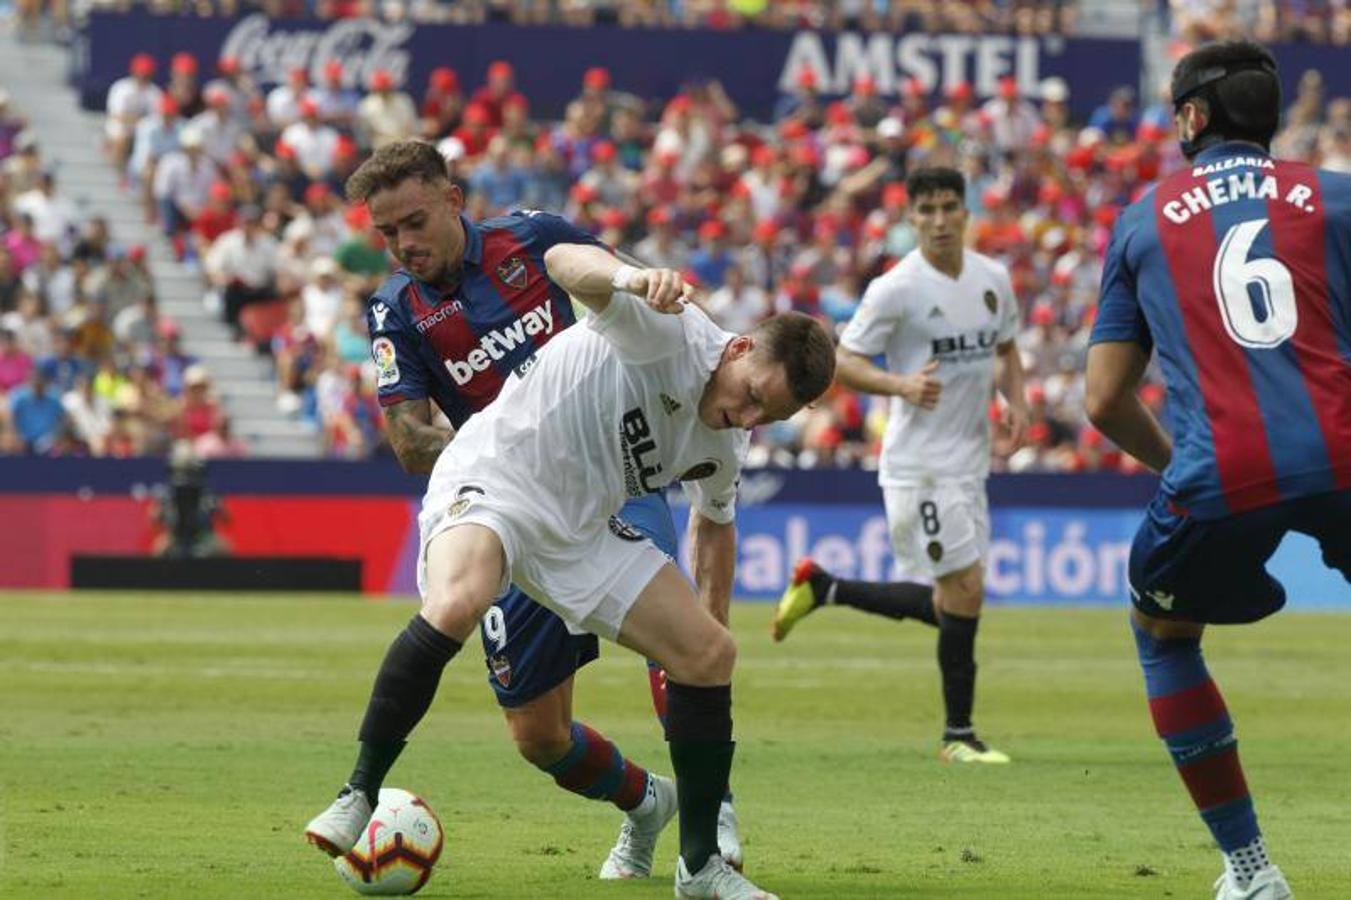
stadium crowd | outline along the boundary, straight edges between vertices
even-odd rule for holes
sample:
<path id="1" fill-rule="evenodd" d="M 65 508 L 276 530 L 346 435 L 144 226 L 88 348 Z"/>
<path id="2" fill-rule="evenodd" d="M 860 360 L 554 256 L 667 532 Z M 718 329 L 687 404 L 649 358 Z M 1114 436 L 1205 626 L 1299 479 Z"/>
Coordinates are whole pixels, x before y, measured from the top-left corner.
<path id="1" fill-rule="evenodd" d="M 366 210 L 343 203 L 342 184 L 370 149 L 412 135 L 436 141 L 467 194 L 471 220 L 522 207 L 553 210 L 650 264 L 678 267 L 703 290 L 702 303 L 727 329 L 742 330 L 769 312 L 793 309 L 845 323 L 869 281 L 914 247 L 902 177 L 917 165 L 954 165 L 968 176 L 969 245 L 1008 264 L 1023 311 L 1022 348 L 1034 418 L 1027 445 L 998 463 L 1012 471 L 1127 469 L 1132 465 L 1082 419 L 1083 363 L 1106 243 L 1118 210 L 1181 161 L 1163 96 L 1140 103 L 1129 85 L 1111 92 L 1085 123 L 1070 120 L 1068 83 L 1052 78 L 1029 98 L 1009 79 L 984 103 L 963 83 L 935 96 L 914 80 L 887 99 L 866 76 L 841 100 L 822 98 L 811 70 L 804 70 L 769 124 L 745 121 L 720 84 L 696 81 L 656 110 L 621 89 L 603 67 L 590 69 L 559 123 L 535 118 L 506 61 L 491 65 L 484 85 L 465 85 L 453 68 L 436 68 L 425 85 L 398 86 L 388 72 L 374 71 L 364 92 L 342 86 L 339 66 L 292 71 L 286 83 L 261 91 L 229 56 L 209 64 L 180 52 L 162 74 L 150 56 L 139 54 L 108 96 L 107 149 L 125 184 L 185 261 L 202 272 L 204 299 L 236 332 L 276 361 L 279 413 L 314 420 L 330 454 L 357 458 L 381 451 L 383 445 L 363 303 L 390 266 Z M 204 455 L 240 452 L 203 369 L 182 352 L 175 324 L 158 315 L 143 248 L 116 246 L 101 221 L 79 222 L 16 112 L 0 108 L 0 397 L 0 448 L 5 452 L 157 453 L 176 435 L 200 441 Z M 757 433 L 751 462 L 806 466 L 872 465 L 886 404 L 837 388 L 817 408 Z M 1293 92 L 1277 151 L 1334 169 L 1351 170 L 1351 98 L 1325 98 L 1322 80 L 1311 71 Z M 1152 381 L 1143 394 L 1157 409 L 1164 392 Z"/>

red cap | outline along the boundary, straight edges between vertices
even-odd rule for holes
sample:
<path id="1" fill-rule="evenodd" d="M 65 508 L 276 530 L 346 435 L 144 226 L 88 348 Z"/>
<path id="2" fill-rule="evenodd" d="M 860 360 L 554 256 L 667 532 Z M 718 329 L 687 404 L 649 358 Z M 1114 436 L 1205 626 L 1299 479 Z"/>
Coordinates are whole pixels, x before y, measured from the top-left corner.
<path id="1" fill-rule="evenodd" d="M 680 155 L 677 151 L 670 149 L 664 149 L 657 152 L 654 157 L 657 164 L 663 168 L 670 168 L 675 166 L 680 160 Z"/>
<path id="2" fill-rule="evenodd" d="M 671 99 L 666 108 L 666 112 L 670 113 L 673 112 L 688 112 L 692 106 L 692 101 L 686 94 L 677 94 Z"/>
<path id="3" fill-rule="evenodd" d="M 301 117 L 307 117 L 317 116 L 319 112 L 319 104 L 312 97 L 306 96 L 300 100 L 298 107 Z"/>
<path id="4" fill-rule="evenodd" d="M 767 144 L 761 144 L 754 149 L 751 154 L 751 160 L 753 165 L 757 167 L 767 165 L 771 165 L 775 162 L 777 155 L 774 149 Z"/>
<path id="5" fill-rule="evenodd" d="M 391 73 L 383 69 L 377 69 L 371 73 L 369 84 L 371 90 L 378 91 L 382 91 L 391 90 L 394 86 L 394 79 Z"/>
<path id="6" fill-rule="evenodd" d="M 466 107 L 463 116 L 463 120 L 466 125 L 488 125 L 491 121 L 491 116 L 487 108 L 481 104 L 475 103 Z"/>
<path id="7" fill-rule="evenodd" d="M 529 105 L 529 101 L 523 94 L 517 93 L 512 93 L 503 99 L 501 103 L 501 109 L 505 112 L 508 110 L 519 110 L 524 113 L 528 111 Z"/>
<path id="8" fill-rule="evenodd" d="M 906 97 L 913 98 L 922 98 L 926 96 L 928 91 L 923 81 L 916 77 L 907 78 L 903 85 L 903 92 Z"/>
<path id="9" fill-rule="evenodd" d="M 186 52 L 180 52 L 175 54 L 171 59 L 171 72 L 179 74 L 189 74 L 193 75 L 197 74 L 199 67 L 197 59 L 193 54 Z"/>
<path id="10" fill-rule="evenodd" d="M 339 135 L 335 144 L 335 156 L 341 159 L 349 159 L 357 155 L 358 149 L 356 142 L 350 137 L 346 135 Z"/>
<path id="11" fill-rule="evenodd" d="M 987 208 L 995 208 L 1001 206 L 1009 200 L 1006 192 L 1001 188 L 992 186 L 985 189 L 982 193 L 981 197 L 983 206 Z"/>
<path id="12" fill-rule="evenodd" d="M 793 164 L 802 167 L 816 168 L 820 162 L 820 158 L 819 154 L 815 148 L 807 144 L 798 144 L 791 149 L 789 157 Z"/>
<path id="13" fill-rule="evenodd" d="M 945 95 L 950 100 L 970 100 L 973 95 L 973 90 L 971 84 L 964 80 L 956 83 L 947 88 Z"/>
<path id="14" fill-rule="evenodd" d="M 908 194 L 905 184 L 901 182 L 892 182 L 885 185 L 882 192 L 882 202 L 885 209 L 898 209 L 904 207 L 908 201 Z"/>
<path id="15" fill-rule="evenodd" d="M 146 247 L 142 244 L 134 244 L 127 251 L 128 258 L 133 262 L 140 262 L 144 260 L 146 256 Z"/>
<path id="16" fill-rule="evenodd" d="M 205 91 L 203 97 L 205 103 L 209 106 L 227 106 L 230 101 L 230 94 L 223 88 L 218 86 L 214 86 Z"/>
<path id="17" fill-rule="evenodd" d="M 624 211 L 616 208 L 607 208 L 598 217 L 600 225 L 604 228 L 624 228 L 627 223 L 627 216 Z"/>
<path id="18" fill-rule="evenodd" d="M 854 82 L 853 87 L 854 93 L 860 96 L 873 96 L 876 92 L 876 83 L 873 77 L 865 74 L 857 77 Z"/>
<path id="19" fill-rule="evenodd" d="M 164 338 L 171 338 L 180 336 L 180 329 L 175 321 L 160 315 L 156 326 L 156 330 L 159 335 Z"/>
<path id="20" fill-rule="evenodd" d="M 504 60 L 498 60 L 490 64 L 487 70 L 487 77 L 489 81 L 511 79 L 514 75 L 514 71 L 512 65 L 508 62 Z"/>
<path id="21" fill-rule="evenodd" d="M 153 75 L 156 70 L 157 66 L 155 59 L 150 54 L 142 53 L 138 53 L 131 58 L 129 69 L 133 75 L 140 76 L 148 76 Z"/>
<path id="22" fill-rule="evenodd" d="M 577 182 L 572 187 L 570 193 L 571 198 L 578 204 L 587 204 L 595 201 L 598 196 L 597 191 L 591 185 L 581 182 Z"/>
<path id="23" fill-rule="evenodd" d="M 304 201 L 307 203 L 317 203 L 326 199 L 331 196 L 332 192 L 328 184 L 321 181 L 317 181 L 308 185 L 304 192 Z"/>
<path id="24" fill-rule="evenodd" d="M 1013 77 L 1005 76 L 998 81 L 998 93 L 1001 98 L 1008 100 L 1016 99 L 1019 95 L 1017 82 Z"/>
<path id="25" fill-rule="evenodd" d="M 1045 205 L 1052 205 L 1059 202 L 1063 197 L 1064 193 L 1063 189 L 1059 183 L 1054 181 L 1046 181 L 1040 187 L 1038 193 L 1038 203 Z"/>
<path id="26" fill-rule="evenodd" d="M 611 76 L 607 68 L 598 66 L 587 69 L 583 78 L 583 85 L 587 88 L 598 90 L 603 90 L 608 89 L 611 83 Z"/>
<path id="27" fill-rule="evenodd" d="M 171 94 L 165 93 L 160 96 L 159 109 L 160 114 L 167 116 L 171 116 L 178 115 L 180 111 L 179 103 Z"/>
<path id="28" fill-rule="evenodd" d="M 1103 204 L 1094 209 L 1092 214 L 1095 222 L 1099 225 L 1105 228 L 1110 228 L 1114 225 L 1120 210 L 1115 205 L 1109 204 Z"/>
<path id="29" fill-rule="evenodd" d="M 1154 143 L 1162 141 L 1166 138 L 1168 133 L 1166 129 L 1154 123 L 1146 122 L 1142 122 L 1137 129 L 1137 139 L 1144 143 Z"/>
<path id="30" fill-rule="evenodd" d="M 274 146 L 274 154 L 279 159 L 294 160 L 296 157 L 296 152 L 289 144 L 284 141 L 278 140 Z"/>
<path id="31" fill-rule="evenodd" d="M 720 219 L 710 219 L 700 225 L 697 232 L 700 239 L 714 239 L 722 237 L 726 234 L 726 226 Z"/>
<path id="32" fill-rule="evenodd" d="M 650 210 L 647 215 L 646 220 L 649 225 L 662 225 L 669 224 L 673 219 L 672 213 L 668 207 L 662 206 L 658 206 Z"/>
<path id="33" fill-rule="evenodd" d="M 443 92 L 449 92 L 458 88 L 459 82 L 457 73 L 449 67 L 439 67 L 432 70 L 429 76 L 429 84 Z"/>
<path id="34" fill-rule="evenodd" d="M 1038 382 L 1030 382 L 1027 388 L 1027 398 L 1029 403 L 1036 404 L 1044 403 L 1046 399 L 1046 395 L 1044 387 Z"/>
<path id="35" fill-rule="evenodd" d="M 371 219 L 368 207 L 364 203 L 361 203 L 348 206 L 344 214 L 344 218 L 347 225 L 354 230 L 363 230 L 370 225 Z"/>
<path id="36" fill-rule="evenodd" d="M 232 197 L 232 190 L 229 184 L 223 181 L 214 181 L 209 188 L 209 195 L 210 199 L 220 202 L 224 202 L 229 201 Z"/>
<path id="37" fill-rule="evenodd" d="M 238 73 L 241 67 L 238 58 L 232 55 L 226 55 L 219 58 L 217 62 L 217 68 L 220 73 L 226 75 L 233 75 Z"/>
<path id="38" fill-rule="evenodd" d="M 1088 146 L 1077 146 L 1068 151 L 1065 156 L 1065 163 L 1068 168 L 1086 171 L 1092 167 L 1095 155 L 1094 147 Z"/>
<path id="39" fill-rule="evenodd" d="M 1026 434 L 1028 442 L 1033 445 L 1044 445 L 1050 438 L 1051 434 L 1049 426 L 1046 422 L 1039 421 L 1029 425 Z"/>
<path id="40" fill-rule="evenodd" d="M 1154 383 L 1147 383 L 1140 388 L 1139 393 L 1142 400 L 1151 407 L 1158 406 L 1164 398 L 1164 389 L 1161 385 Z"/>
<path id="41" fill-rule="evenodd" d="M 780 230 L 777 222 L 771 219 L 765 219 L 758 222 L 754 227 L 752 232 L 754 240 L 761 242 L 774 241 L 777 237 Z"/>
<path id="42" fill-rule="evenodd" d="M 815 89 L 818 85 L 818 78 L 815 70 L 809 67 L 805 67 L 799 70 L 795 82 L 798 87 L 805 89 Z"/>
<path id="43" fill-rule="evenodd" d="M 746 198 L 750 196 L 750 187 L 744 180 L 736 180 L 728 189 L 728 193 L 731 198 L 742 199 Z"/>
<path id="44" fill-rule="evenodd" d="M 779 130 L 780 136 L 784 139 L 790 141 L 801 139 L 809 134 L 810 130 L 807 124 L 800 119 L 794 118 L 790 118 L 781 123 Z"/>
<path id="45" fill-rule="evenodd" d="M 325 63 L 323 70 L 325 79 L 331 82 L 336 82 L 341 81 L 344 73 L 342 62 L 336 59 L 332 59 Z"/>
<path id="46" fill-rule="evenodd" d="M 1104 441 L 1103 435 L 1095 428 L 1091 426 L 1084 426 L 1079 435 L 1079 441 L 1081 445 L 1087 448 L 1096 448 L 1101 447 Z"/>
<path id="47" fill-rule="evenodd" d="M 597 162 L 608 162 L 616 158 L 616 146 L 611 141 L 601 141 L 593 146 L 591 153 L 593 159 Z"/>
<path id="48" fill-rule="evenodd" d="M 293 67 L 288 72 L 288 81 L 295 82 L 302 84 L 308 83 L 308 70 L 304 67 Z"/>
<path id="49" fill-rule="evenodd" d="M 853 115 L 848 106 L 842 101 L 836 101 L 829 104 L 826 109 L 825 113 L 826 121 L 833 125 L 847 125 L 853 122 Z"/>
<path id="50" fill-rule="evenodd" d="M 1056 315 L 1054 310 L 1049 304 L 1043 303 L 1038 303 L 1033 306 L 1030 315 L 1030 319 L 1032 324 L 1040 326 L 1049 326 L 1054 324 L 1056 320 Z"/>

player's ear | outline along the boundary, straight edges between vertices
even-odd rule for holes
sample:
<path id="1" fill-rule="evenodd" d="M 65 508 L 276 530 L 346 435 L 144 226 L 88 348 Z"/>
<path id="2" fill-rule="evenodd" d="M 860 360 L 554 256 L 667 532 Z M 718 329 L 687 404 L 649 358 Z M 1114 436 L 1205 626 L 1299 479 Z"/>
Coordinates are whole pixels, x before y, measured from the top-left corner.
<path id="1" fill-rule="evenodd" d="M 728 346 L 729 353 L 730 357 L 734 359 L 748 354 L 755 349 L 755 340 L 750 334 L 742 334 L 732 339 Z"/>

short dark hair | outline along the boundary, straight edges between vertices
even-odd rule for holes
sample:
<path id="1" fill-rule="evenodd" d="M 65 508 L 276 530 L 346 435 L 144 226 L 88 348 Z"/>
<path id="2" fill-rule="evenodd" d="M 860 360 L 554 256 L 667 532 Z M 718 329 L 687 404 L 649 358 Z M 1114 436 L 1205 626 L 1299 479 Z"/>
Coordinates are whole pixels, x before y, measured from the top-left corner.
<path id="1" fill-rule="evenodd" d="M 759 323 L 751 333 L 756 342 L 756 351 L 765 354 L 770 361 L 784 365 L 788 387 L 797 401 L 803 404 L 811 403 L 824 394 L 834 378 L 835 364 L 835 344 L 824 327 L 813 317 L 800 313 L 790 312 L 774 316 Z"/>
<path id="2" fill-rule="evenodd" d="M 957 170 L 945 167 L 925 167 L 911 171 L 906 179 L 906 190 L 911 203 L 917 201 L 921 196 L 930 195 L 947 190 L 953 191 L 958 197 L 964 201 L 966 190 L 965 177 Z"/>
<path id="3" fill-rule="evenodd" d="M 375 151 L 347 180 L 344 192 L 351 203 L 364 203 L 375 193 L 396 187 L 412 177 L 427 183 L 450 179 L 447 163 L 435 146 L 428 142 L 419 140 L 404 140 L 389 144 Z"/>
<path id="4" fill-rule="evenodd" d="M 1205 133 L 1226 140 L 1248 140 L 1268 148 L 1278 128 L 1281 104 L 1281 86 L 1274 57 L 1267 49 L 1252 41 L 1236 40 L 1205 45 L 1189 53 L 1180 60 L 1173 71 L 1170 87 L 1174 107 L 1178 108 L 1189 99 L 1202 101 L 1211 120 Z"/>

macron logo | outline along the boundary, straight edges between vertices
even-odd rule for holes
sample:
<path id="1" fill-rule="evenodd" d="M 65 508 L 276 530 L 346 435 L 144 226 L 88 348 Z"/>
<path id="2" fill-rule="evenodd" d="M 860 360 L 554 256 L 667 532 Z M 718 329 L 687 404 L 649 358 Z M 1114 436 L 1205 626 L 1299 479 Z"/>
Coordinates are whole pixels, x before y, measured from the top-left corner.
<path id="1" fill-rule="evenodd" d="M 540 334 L 553 334 L 552 307 L 547 301 L 527 312 L 508 326 L 494 330 L 480 338 L 479 347 L 470 351 L 463 360 L 446 360 L 445 366 L 457 386 L 463 386 L 469 383 L 477 374 L 487 370 L 493 362 L 501 360 L 514 349 L 526 343 L 528 339 Z"/>

